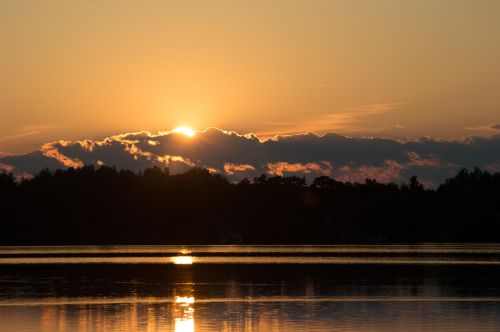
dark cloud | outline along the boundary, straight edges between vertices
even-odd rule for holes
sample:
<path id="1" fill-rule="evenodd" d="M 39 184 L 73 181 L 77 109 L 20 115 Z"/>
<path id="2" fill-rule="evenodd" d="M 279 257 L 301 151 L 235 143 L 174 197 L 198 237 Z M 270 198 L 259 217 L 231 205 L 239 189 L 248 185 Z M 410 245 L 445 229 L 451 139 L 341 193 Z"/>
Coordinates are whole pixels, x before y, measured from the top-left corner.
<path id="1" fill-rule="evenodd" d="M 39 151 L 34 152 L 17 156 L 9 156 L 0 158 L 0 170 L 14 171 L 17 174 L 32 174 L 36 173 L 45 168 L 52 169 L 60 168 L 62 167 L 61 163 L 57 160 L 53 158 L 47 157 Z"/>
<path id="2" fill-rule="evenodd" d="M 500 124 L 492 124 L 490 127 L 491 129 L 496 130 L 500 130 Z"/>
<path id="3" fill-rule="evenodd" d="M 109 137 L 102 140 L 61 141 L 44 144 L 40 151 L 18 156 L 0 157 L 0 169 L 22 174 L 33 174 L 44 168 L 52 169 L 88 165 L 108 165 L 138 171 L 153 166 L 168 166 L 172 173 L 182 172 L 194 166 L 206 167 L 213 172 L 224 174 L 233 180 L 257 176 L 263 173 L 274 175 L 304 175 L 310 179 L 320 175 L 327 175 L 345 181 L 362 181 L 367 177 L 386 182 L 405 182 L 410 176 L 417 175 L 428 185 L 434 185 L 455 174 L 458 169 L 464 167 L 471 168 L 476 166 L 493 171 L 500 171 L 500 135 L 490 138 L 472 137 L 459 141 L 445 141 L 426 138 L 407 142 L 378 138 L 351 138 L 332 133 L 320 136 L 311 133 L 278 137 L 264 141 L 253 135 L 244 135 L 212 128 L 197 133 L 193 139 L 180 133 L 170 132 L 154 134 L 147 132 L 129 133 Z"/>

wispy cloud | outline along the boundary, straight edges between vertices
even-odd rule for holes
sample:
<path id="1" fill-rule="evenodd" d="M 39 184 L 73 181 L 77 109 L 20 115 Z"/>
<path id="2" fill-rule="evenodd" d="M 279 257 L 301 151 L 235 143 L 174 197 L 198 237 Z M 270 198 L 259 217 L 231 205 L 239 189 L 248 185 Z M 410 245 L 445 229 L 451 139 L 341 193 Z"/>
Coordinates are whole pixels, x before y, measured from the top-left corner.
<path id="1" fill-rule="evenodd" d="M 41 134 L 45 133 L 55 128 L 55 125 L 33 125 L 31 126 L 26 126 L 19 128 L 18 128 L 12 133 L 8 135 L 0 136 L 0 143 L 9 141 L 17 139 L 20 139 Z"/>
<path id="2" fill-rule="evenodd" d="M 399 102 L 392 102 L 388 103 L 375 103 L 346 108 L 334 109 L 321 114 L 297 118 L 291 121 L 275 122 L 270 122 L 266 124 L 275 128 L 258 133 L 258 135 L 267 137 L 282 134 L 294 134 L 306 132 L 324 133 L 329 132 L 359 132 L 368 130 L 360 124 L 368 118 L 386 113 L 396 109 L 405 103 Z"/>
<path id="3" fill-rule="evenodd" d="M 465 127 L 464 129 L 468 130 L 479 131 L 485 131 L 489 132 L 500 131 L 500 123 L 491 123 L 493 124 L 479 125 L 480 126 Z"/>

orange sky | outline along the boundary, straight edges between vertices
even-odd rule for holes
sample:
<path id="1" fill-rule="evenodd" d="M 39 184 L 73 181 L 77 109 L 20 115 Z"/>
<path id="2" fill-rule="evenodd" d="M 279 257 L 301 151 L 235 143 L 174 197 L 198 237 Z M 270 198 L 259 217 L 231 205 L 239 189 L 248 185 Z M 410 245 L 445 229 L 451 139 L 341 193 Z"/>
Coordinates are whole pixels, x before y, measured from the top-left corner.
<path id="1" fill-rule="evenodd" d="M 101 137 L 108 134 L 142 130 L 157 131 L 186 125 L 200 130 L 210 126 L 265 135 L 306 131 L 333 132 L 355 136 L 411 137 L 427 136 L 448 137 L 496 133 L 487 126 L 500 122 L 500 2 L 493 0 L 467 1 L 463 0 L 417 1 L 386 0 L 348 1 L 313 0 L 309 1 L 158 1 L 31 1 L 1 1 L 0 9 L 0 153 L 29 151 L 48 140 Z"/>

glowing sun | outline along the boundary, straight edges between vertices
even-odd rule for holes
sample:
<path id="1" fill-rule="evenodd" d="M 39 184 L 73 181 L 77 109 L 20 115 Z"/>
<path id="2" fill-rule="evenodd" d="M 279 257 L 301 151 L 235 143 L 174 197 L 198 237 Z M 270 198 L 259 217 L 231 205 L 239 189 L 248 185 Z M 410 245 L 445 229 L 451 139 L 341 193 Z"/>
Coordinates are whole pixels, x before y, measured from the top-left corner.
<path id="1" fill-rule="evenodd" d="M 180 133 L 189 137 L 194 137 L 196 133 L 194 130 L 189 127 L 184 126 L 180 126 L 172 130 L 172 132 L 176 133 Z"/>

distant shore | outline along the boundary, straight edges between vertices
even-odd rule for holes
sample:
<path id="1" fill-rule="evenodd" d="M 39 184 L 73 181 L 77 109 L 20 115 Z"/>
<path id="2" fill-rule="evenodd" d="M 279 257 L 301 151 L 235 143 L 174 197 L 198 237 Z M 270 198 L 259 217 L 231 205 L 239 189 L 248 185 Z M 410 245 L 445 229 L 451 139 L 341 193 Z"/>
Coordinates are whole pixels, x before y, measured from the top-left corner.
<path id="1" fill-rule="evenodd" d="M 204 169 L 196 168 L 182 174 L 171 175 L 167 169 L 154 168 L 138 173 L 106 167 L 87 166 L 83 168 L 41 172 L 32 178 L 19 181 L 11 174 L 0 173 L 0 245 L 91 245 L 124 244 L 376 244 L 433 242 L 438 243 L 500 243 L 500 173 L 491 173 L 477 169 L 460 171 L 435 189 L 425 189 L 415 176 L 407 184 L 382 183 L 368 179 L 362 183 L 346 183 L 324 176 L 316 178 L 311 184 L 301 177 L 262 176 L 232 184 L 224 177 Z"/>

